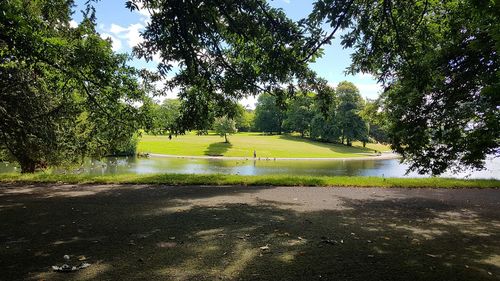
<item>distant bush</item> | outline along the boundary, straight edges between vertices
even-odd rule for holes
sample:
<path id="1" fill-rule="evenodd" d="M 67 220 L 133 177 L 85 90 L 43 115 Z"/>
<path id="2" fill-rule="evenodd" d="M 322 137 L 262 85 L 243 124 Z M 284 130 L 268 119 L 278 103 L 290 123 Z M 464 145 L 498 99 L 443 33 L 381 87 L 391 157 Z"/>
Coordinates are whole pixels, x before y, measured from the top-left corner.
<path id="1" fill-rule="evenodd" d="M 139 140 L 139 133 L 134 133 L 127 142 L 124 142 L 119 144 L 115 147 L 113 147 L 110 151 L 109 156 L 131 156 L 135 155 L 137 151 L 137 147 Z"/>

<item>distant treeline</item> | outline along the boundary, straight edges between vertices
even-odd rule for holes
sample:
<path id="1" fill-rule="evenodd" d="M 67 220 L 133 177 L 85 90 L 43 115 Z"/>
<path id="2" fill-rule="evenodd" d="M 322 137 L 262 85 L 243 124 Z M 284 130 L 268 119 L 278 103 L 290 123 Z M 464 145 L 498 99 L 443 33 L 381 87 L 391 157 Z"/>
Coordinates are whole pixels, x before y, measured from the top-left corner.
<path id="1" fill-rule="evenodd" d="M 296 92 L 285 100 L 279 100 L 276 96 L 269 93 L 261 94 L 258 98 L 255 110 L 249 109 L 237 104 L 234 109 L 228 109 L 228 112 L 234 112 L 228 117 L 233 119 L 237 130 L 241 132 L 255 131 L 272 134 L 297 133 L 304 137 L 326 142 L 336 142 L 351 145 L 353 141 L 387 143 L 388 139 L 383 108 L 378 100 L 364 100 L 361 96 L 357 87 L 352 83 L 344 81 L 339 84 L 336 89 L 330 88 L 327 94 L 328 98 L 319 99 L 312 93 Z M 150 107 L 150 122 L 146 132 L 157 134 L 175 134 L 176 122 L 180 115 L 181 109 L 181 102 L 176 99 L 167 99 L 161 105 L 153 103 Z M 215 116 L 210 116 L 203 128 L 199 128 L 199 132 L 203 133 L 214 128 Z"/>

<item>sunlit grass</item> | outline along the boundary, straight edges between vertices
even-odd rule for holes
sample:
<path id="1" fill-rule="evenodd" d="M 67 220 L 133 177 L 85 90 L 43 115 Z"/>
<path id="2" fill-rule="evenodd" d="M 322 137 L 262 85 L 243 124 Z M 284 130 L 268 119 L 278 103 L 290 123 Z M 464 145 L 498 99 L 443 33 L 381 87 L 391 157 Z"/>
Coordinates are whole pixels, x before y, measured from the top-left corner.
<path id="1" fill-rule="evenodd" d="M 154 184 L 177 185 L 232 185 L 255 186 L 341 186 L 364 187 L 397 187 L 418 188 L 422 187 L 437 188 L 500 188 L 500 180 L 482 180 L 439 178 L 398 178 L 364 177 L 356 176 L 352 177 L 338 176 L 331 177 L 323 176 L 299 176 L 277 175 L 249 176 L 213 174 L 209 175 L 183 174 L 126 174 L 97 176 L 87 175 L 64 175 L 40 173 L 34 174 L 22 174 L 13 173 L 9 174 L 0 174 L 0 182 L 23 183 L 45 183 L 96 184 Z"/>
<path id="2" fill-rule="evenodd" d="M 257 153 L 257 157 L 302 158 L 327 158 L 360 157 L 366 156 L 367 153 L 374 153 L 374 150 L 381 151 L 389 151 L 389 147 L 381 144 L 367 144 L 367 148 L 363 148 L 361 142 L 355 142 L 352 147 L 339 144 L 333 144 L 314 141 L 296 136 L 284 135 L 265 135 L 258 133 L 240 133 L 229 136 L 230 143 L 224 143 L 224 139 L 217 135 L 213 134 L 198 136 L 194 134 L 190 134 L 174 137 L 170 140 L 167 136 L 162 136 L 144 135 L 139 142 L 138 152 L 177 155 L 202 156 L 213 155 L 233 157 L 252 157 L 254 149 Z"/>

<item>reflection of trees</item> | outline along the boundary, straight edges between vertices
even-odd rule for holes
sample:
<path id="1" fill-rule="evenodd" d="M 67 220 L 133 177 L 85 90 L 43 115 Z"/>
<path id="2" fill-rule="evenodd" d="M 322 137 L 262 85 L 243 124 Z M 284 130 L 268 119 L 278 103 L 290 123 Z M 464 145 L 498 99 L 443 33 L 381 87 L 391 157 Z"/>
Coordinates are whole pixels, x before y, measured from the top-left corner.
<path id="1" fill-rule="evenodd" d="M 363 175 L 366 170 L 371 170 L 376 168 L 377 166 L 377 161 L 380 161 L 378 160 L 351 160 L 353 161 L 346 160 L 348 161 L 344 161 L 344 166 L 347 174 L 346 175 L 352 176 L 359 175 Z"/>

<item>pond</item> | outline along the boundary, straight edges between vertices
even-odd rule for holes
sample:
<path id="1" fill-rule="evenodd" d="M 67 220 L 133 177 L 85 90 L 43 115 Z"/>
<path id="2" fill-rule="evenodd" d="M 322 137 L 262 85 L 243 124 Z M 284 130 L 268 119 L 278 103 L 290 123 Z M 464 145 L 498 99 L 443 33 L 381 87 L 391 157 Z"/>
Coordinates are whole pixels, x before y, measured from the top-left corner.
<path id="1" fill-rule="evenodd" d="M 380 160 L 256 160 L 252 160 L 193 159 L 187 158 L 163 158 L 111 157 L 100 160 L 89 160 L 85 162 L 82 168 L 66 171 L 60 169 L 53 172 L 58 173 L 81 173 L 95 175 L 132 173 L 142 174 L 155 173 L 222 174 L 257 175 L 285 174 L 294 175 L 329 176 L 372 176 L 395 177 L 425 177 L 414 173 L 405 176 L 407 166 L 400 163 L 398 159 Z M 500 158 L 486 160 L 486 170 L 460 173 L 445 173 L 442 177 L 500 179 Z M 18 167 L 10 163 L 0 163 L 0 173 L 20 171 Z"/>

